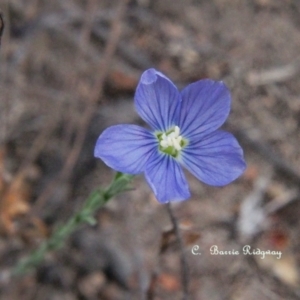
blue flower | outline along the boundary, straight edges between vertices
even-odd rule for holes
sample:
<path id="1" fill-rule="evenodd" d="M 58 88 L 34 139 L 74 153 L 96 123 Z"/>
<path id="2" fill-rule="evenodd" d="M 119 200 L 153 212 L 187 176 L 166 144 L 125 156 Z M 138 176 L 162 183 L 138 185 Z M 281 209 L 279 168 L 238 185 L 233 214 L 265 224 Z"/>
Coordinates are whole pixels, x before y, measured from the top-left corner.
<path id="1" fill-rule="evenodd" d="M 184 200 L 190 197 L 189 187 L 183 171 L 182 165 L 201 181 L 211 186 L 223 186 L 233 181 L 242 174 L 246 166 L 243 156 L 243 151 L 237 141 L 232 134 L 218 129 L 225 121 L 229 115 L 231 98 L 229 91 L 223 83 L 207 79 L 198 81 L 189 85 L 180 92 L 172 82 L 164 75 L 154 69 L 150 69 L 143 72 L 135 94 L 135 105 L 138 113 L 144 121 L 150 125 L 151 130 L 134 125 L 116 125 L 108 128 L 100 135 L 95 146 L 94 155 L 104 161 L 106 165 L 120 172 L 131 174 L 138 174 L 143 172 L 158 201 L 162 203 Z"/>

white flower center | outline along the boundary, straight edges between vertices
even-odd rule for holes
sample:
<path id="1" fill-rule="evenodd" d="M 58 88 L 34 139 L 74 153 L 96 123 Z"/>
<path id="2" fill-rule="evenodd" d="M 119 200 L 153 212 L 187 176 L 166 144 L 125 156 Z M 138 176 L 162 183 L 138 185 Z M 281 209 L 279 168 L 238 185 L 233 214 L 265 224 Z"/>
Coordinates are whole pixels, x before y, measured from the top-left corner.
<path id="1" fill-rule="evenodd" d="M 180 134 L 180 128 L 177 126 L 175 126 L 173 131 L 168 134 L 164 133 L 162 134 L 160 142 L 160 146 L 164 149 L 169 148 L 167 147 L 172 147 L 179 151 L 182 149 L 182 137 Z"/>

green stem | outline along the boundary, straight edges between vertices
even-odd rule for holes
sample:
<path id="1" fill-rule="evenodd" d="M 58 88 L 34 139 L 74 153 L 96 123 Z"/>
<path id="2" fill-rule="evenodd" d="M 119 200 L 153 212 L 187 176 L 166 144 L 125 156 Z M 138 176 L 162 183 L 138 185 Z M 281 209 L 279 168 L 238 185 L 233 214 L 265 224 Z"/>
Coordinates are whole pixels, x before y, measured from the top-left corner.
<path id="1" fill-rule="evenodd" d="M 14 275 L 19 275 L 24 274 L 40 264 L 43 260 L 47 252 L 61 248 L 68 237 L 82 224 L 87 223 L 93 225 L 97 222 L 94 217 L 95 212 L 101 207 L 105 205 L 109 200 L 118 194 L 129 189 L 129 184 L 135 176 L 121 173 L 117 173 L 110 185 L 105 190 L 98 189 L 91 193 L 89 197 L 86 200 L 81 210 L 73 215 L 66 223 L 55 230 L 50 238 L 42 243 L 38 249 L 34 251 L 24 260 L 18 263 L 16 267 L 12 270 Z"/>

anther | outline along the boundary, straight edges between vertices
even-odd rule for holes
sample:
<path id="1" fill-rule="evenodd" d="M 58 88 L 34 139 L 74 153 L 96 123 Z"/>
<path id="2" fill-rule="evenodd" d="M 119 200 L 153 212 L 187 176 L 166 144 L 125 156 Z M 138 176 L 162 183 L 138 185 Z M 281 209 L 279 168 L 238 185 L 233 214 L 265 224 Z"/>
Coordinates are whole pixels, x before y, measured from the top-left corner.
<path id="1" fill-rule="evenodd" d="M 168 134 L 164 133 L 162 134 L 160 142 L 160 146 L 164 149 L 169 147 L 173 147 L 175 150 L 180 151 L 182 148 L 181 144 L 182 138 L 183 137 L 178 134 L 180 134 L 180 130 L 178 126 L 175 126 L 173 131 Z"/>

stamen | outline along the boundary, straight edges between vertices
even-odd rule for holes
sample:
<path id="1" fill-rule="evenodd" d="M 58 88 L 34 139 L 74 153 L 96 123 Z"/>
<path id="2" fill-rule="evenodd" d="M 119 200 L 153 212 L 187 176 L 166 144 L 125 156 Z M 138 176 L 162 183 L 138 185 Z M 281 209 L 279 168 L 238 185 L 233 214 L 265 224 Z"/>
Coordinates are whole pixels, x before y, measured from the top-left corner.
<path id="1" fill-rule="evenodd" d="M 177 140 L 179 144 L 180 144 L 182 140 L 182 136 L 178 136 Z"/>
<path id="2" fill-rule="evenodd" d="M 174 131 L 175 137 L 179 137 L 180 132 L 180 128 L 177 126 L 175 126 Z"/>
<path id="3" fill-rule="evenodd" d="M 172 140 L 174 148 L 179 151 L 180 150 L 183 148 L 181 147 L 179 141 L 178 143 L 178 139 L 173 138 Z"/>
<path id="4" fill-rule="evenodd" d="M 161 140 L 160 142 L 160 146 L 163 148 L 167 148 L 168 146 L 168 142 L 165 140 Z"/>
<path id="5" fill-rule="evenodd" d="M 180 136 L 180 128 L 177 126 L 175 126 L 173 131 L 169 132 L 168 134 L 164 133 L 161 135 L 160 146 L 164 149 L 168 148 L 169 147 L 173 148 L 173 149 L 178 151 L 182 150 L 181 142 L 182 140 L 182 136 Z"/>

